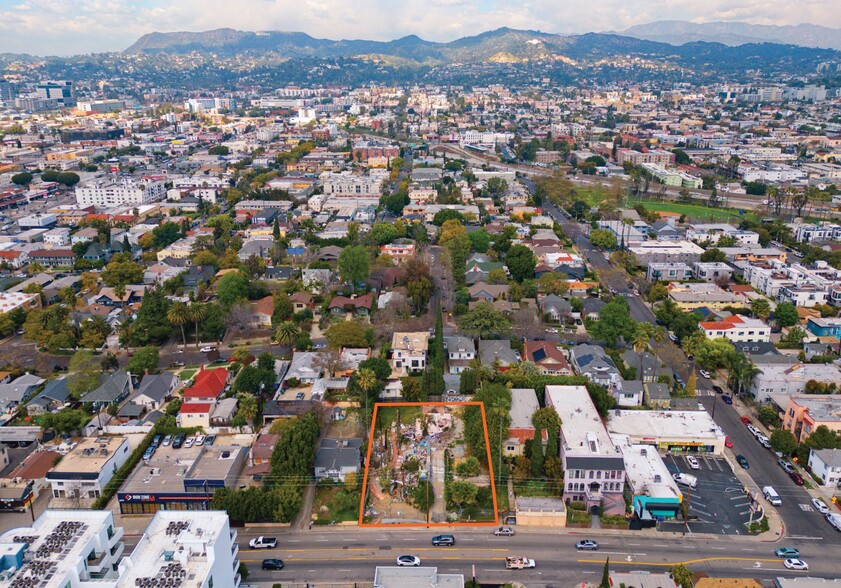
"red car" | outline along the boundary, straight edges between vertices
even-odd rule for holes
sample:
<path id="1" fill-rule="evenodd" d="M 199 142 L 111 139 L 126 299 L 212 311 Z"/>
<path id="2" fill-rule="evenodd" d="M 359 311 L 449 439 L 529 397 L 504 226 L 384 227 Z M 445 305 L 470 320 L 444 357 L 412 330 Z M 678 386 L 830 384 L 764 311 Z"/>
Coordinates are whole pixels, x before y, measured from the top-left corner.
<path id="1" fill-rule="evenodd" d="M 730 437 L 726 437 L 725 440 L 725 447 L 729 448 L 733 448 L 733 442 L 728 438 Z"/>
<path id="2" fill-rule="evenodd" d="M 795 484 L 799 486 L 804 486 L 805 482 L 802 476 L 796 472 L 790 472 L 789 475 L 792 480 Z"/>
<path id="3" fill-rule="evenodd" d="M 742 416 L 741 419 L 742 423 L 746 425 L 751 424 L 752 422 L 750 418 L 746 416 Z"/>

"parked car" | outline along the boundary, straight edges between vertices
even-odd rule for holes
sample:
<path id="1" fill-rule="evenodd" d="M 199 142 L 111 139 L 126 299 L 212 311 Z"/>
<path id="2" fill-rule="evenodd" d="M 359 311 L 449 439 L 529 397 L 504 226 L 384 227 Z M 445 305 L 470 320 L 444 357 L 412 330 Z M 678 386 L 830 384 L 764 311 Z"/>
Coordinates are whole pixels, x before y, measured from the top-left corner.
<path id="1" fill-rule="evenodd" d="M 209 346 L 199 349 L 201 350 L 199 351 L 202 353 L 209 353 L 216 350 L 214 349 L 216 348 Z"/>
<path id="2" fill-rule="evenodd" d="M 173 448 L 177 449 L 182 447 L 185 441 L 186 437 L 186 435 L 182 433 L 183 434 L 177 434 L 174 438 L 172 442 L 172 444 Z"/>
<path id="3" fill-rule="evenodd" d="M 508 527 L 500 527 L 494 530 L 494 536 L 512 536 L 516 533 L 512 528 Z"/>
<path id="4" fill-rule="evenodd" d="M 740 454 L 736 456 L 736 460 L 743 469 L 749 469 L 749 464 L 748 460 L 742 455 Z"/>
<path id="5" fill-rule="evenodd" d="M 172 434 L 169 434 L 164 437 L 162 444 L 163 446 L 167 446 L 171 445 L 172 440 L 173 436 Z"/>
<path id="6" fill-rule="evenodd" d="M 191 448 L 195 442 L 195 438 L 193 437 L 189 437 L 185 439 L 184 447 L 187 448 Z"/>
<path id="7" fill-rule="evenodd" d="M 732 405 L 733 401 L 732 402 L 732 397 L 728 395 L 724 395 L 723 394 L 722 399 L 725 404 Z"/>
<path id="8" fill-rule="evenodd" d="M 273 558 L 271 559 L 263 559 L 261 567 L 264 570 L 282 570 L 284 566 L 284 562 L 280 559 Z"/>
<path id="9" fill-rule="evenodd" d="M 728 448 L 733 448 L 733 442 L 728 438 L 730 437 L 725 437 L 725 447 Z"/>
<path id="10" fill-rule="evenodd" d="M 756 435 L 759 431 L 756 427 L 751 424 L 749 424 L 747 425 L 747 429 L 752 435 L 756 436 Z"/>
<path id="11" fill-rule="evenodd" d="M 249 543 L 249 547 L 252 549 L 274 549 L 277 545 L 277 539 L 273 537 L 268 537 L 260 536 L 252 539 Z"/>
<path id="12" fill-rule="evenodd" d="M 453 535 L 437 535 L 432 538 L 432 546 L 452 546 L 456 543 Z"/>
<path id="13" fill-rule="evenodd" d="M 798 473 L 796 472 L 789 472 L 789 476 L 796 485 L 801 486 L 805 485 L 805 481 L 803 477 Z"/>
<path id="14" fill-rule="evenodd" d="M 741 416 L 741 421 L 746 425 L 751 425 L 752 422 L 750 418 L 746 416 Z"/>
<path id="15" fill-rule="evenodd" d="M 145 451 L 142 457 L 143 460 L 147 460 L 151 458 L 154 454 L 156 450 L 155 446 L 150 445 Z"/>
<path id="16" fill-rule="evenodd" d="M 421 565 L 421 560 L 419 557 L 411 555 L 402 555 L 398 556 L 396 562 L 398 566 L 403 566 L 416 567 Z"/>
<path id="17" fill-rule="evenodd" d="M 780 547 L 775 550 L 776 557 L 783 558 L 799 558 L 800 554 L 799 550 L 795 548 L 791 547 Z"/>
<path id="18" fill-rule="evenodd" d="M 713 390 L 718 394 L 723 394 L 724 392 L 724 391 L 721 387 L 717 385 L 713 385 Z"/>
<path id="19" fill-rule="evenodd" d="M 784 564 L 787 569 L 794 570 L 808 570 L 809 568 L 808 564 L 804 561 L 800 559 L 795 558 L 792 558 L 784 560 Z"/>
<path id="20" fill-rule="evenodd" d="M 596 551 L 599 547 L 597 541 L 593 540 L 579 540 L 575 545 L 577 550 L 589 550 Z"/>
<path id="21" fill-rule="evenodd" d="M 156 448 L 160 446 L 163 440 L 163 436 L 160 434 L 156 434 L 151 443 L 151 446 Z"/>
<path id="22" fill-rule="evenodd" d="M 216 436 L 217 435 L 208 435 L 205 440 L 204 445 L 211 445 L 215 442 Z"/>
<path id="23" fill-rule="evenodd" d="M 706 379 L 710 379 L 711 378 L 711 374 L 707 371 L 702 369 L 698 371 L 702 377 Z"/>
<path id="24" fill-rule="evenodd" d="M 296 394 L 296 400 L 303 400 L 305 397 L 305 393 L 301 392 L 300 392 Z"/>
<path id="25" fill-rule="evenodd" d="M 554 328 L 549 328 L 545 329 L 546 334 L 547 333 L 556 334 L 558 333 L 558 329 Z"/>
<path id="26" fill-rule="evenodd" d="M 796 471 L 792 464 L 787 461 L 784 459 L 779 459 L 777 463 L 783 470 L 787 473 L 795 472 Z"/>
<path id="27" fill-rule="evenodd" d="M 206 440 L 206 436 L 202 434 L 198 434 L 195 439 L 195 445 L 197 446 L 203 446 Z"/>
<path id="28" fill-rule="evenodd" d="M 817 498 L 812 498 L 811 503 L 815 509 L 822 514 L 826 514 L 830 512 L 829 507 L 821 499 Z M 795 555 L 794 557 L 799 557 Z"/>

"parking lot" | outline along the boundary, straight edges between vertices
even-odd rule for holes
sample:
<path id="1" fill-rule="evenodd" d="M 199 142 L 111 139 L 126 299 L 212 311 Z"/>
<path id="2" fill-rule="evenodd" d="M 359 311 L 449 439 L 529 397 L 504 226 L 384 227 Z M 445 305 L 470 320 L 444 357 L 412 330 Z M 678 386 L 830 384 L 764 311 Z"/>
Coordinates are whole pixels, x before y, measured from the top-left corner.
<path id="1" fill-rule="evenodd" d="M 725 534 L 747 534 L 745 525 L 751 518 L 751 499 L 745 494 L 743 486 L 736 477 L 723 457 L 701 454 L 695 456 L 701 468 L 697 470 L 691 469 L 685 457 L 672 455 L 666 456 L 664 460 L 667 466 L 673 473 L 678 471 L 692 475 L 698 478 L 697 488 L 693 489 L 681 486 L 684 493 L 684 498 L 689 500 L 689 521 L 686 528 L 690 532 Z M 673 521 L 662 523 L 659 527 L 661 531 L 679 532 L 684 530 L 684 522 L 678 519 Z"/>

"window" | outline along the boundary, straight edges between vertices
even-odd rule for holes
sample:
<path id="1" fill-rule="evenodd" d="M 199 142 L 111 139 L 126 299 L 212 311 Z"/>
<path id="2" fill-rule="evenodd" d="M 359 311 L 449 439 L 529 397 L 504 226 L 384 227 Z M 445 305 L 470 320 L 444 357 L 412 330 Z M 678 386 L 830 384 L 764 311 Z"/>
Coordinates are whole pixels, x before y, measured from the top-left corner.
<path id="1" fill-rule="evenodd" d="M 512 445 L 508 445 L 506 449 L 508 451 L 514 451 L 515 449 L 516 448 Z"/>

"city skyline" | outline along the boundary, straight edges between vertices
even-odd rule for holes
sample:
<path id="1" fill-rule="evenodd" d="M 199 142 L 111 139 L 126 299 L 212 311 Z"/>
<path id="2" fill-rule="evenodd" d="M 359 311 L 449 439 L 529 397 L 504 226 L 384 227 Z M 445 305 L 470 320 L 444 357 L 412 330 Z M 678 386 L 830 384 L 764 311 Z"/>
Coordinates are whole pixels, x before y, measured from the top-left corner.
<path id="1" fill-rule="evenodd" d="M 229 4 L 216 0 L 209 0 L 199 3 L 193 0 L 170 4 L 157 0 L 101 2 L 97 0 L 74 2 L 67 0 L 0 0 L 0 52 L 40 55 L 67 55 L 124 50 L 142 35 L 153 32 L 204 31 L 227 27 L 243 30 L 300 31 L 319 38 L 389 40 L 415 34 L 429 41 L 448 41 L 502 27 L 568 34 L 604 31 L 622 31 L 632 26 L 662 20 L 684 20 L 696 22 L 741 22 L 754 24 L 789 25 L 816 23 L 829 27 L 841 27 L 841 17 L 830 0 L 793 3 L 785 0 L 728 2 L 715 0 L 699 5 L 682 0 L 654 3 L 647 0 L 609 0 L 594 8 L 590 5 L 566 6 L 561 12 L 553 2 L 543 0 L 522 3 L 514 9 L 495 0 L 433 0 L 429 2 L 411 1 L 403 5 L 399 14 L 381 0 L 367 0 L 350 4 L 330 0 L 310 1 L 293 5 L 286 1 L 246 0 L 240 4 L 245 9 L 230 13 Z"/>

